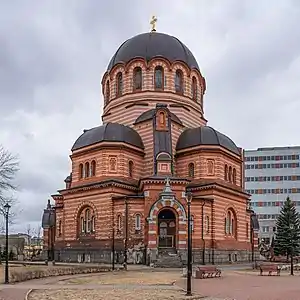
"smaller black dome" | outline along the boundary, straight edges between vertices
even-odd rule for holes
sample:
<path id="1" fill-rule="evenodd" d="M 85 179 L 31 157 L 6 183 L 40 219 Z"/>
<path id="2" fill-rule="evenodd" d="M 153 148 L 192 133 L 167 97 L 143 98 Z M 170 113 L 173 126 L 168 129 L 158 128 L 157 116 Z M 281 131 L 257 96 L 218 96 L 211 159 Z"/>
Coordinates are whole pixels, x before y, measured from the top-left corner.
<path id="1" fill-rule="evenodd" d="M 199 127 L 190 129 L 186 129 L 180 136 L 177 142 L 176 149 L 177 151 L 180 150 L 197 146 L 202 145 L 217 145 L 225 148 L 235 154 L 240 155 L 240 152 L 238 148 L 235 144 L 230 138 L 211 127 L 207 126 L 203 126 Z"/>
<path id="2" fill-rule="evenodd" d="M 104 141 L 109 142 L 123 142 L 137 147 L 144 150 L 144 146 L 140 136 L 135 130 L 127 126 L 121 124 L 115 123 L 107 123 L 105 124 L 88 130 L 84 130 L 84 132 L 76 141 L 71 149 L 72 151 Z"/>

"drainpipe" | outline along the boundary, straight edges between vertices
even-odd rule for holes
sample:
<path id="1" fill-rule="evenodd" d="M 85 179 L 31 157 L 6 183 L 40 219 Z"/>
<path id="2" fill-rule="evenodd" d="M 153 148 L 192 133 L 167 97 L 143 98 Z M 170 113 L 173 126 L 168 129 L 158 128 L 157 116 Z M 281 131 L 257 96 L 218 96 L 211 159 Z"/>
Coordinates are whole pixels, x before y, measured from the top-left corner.
<path id="1" fill-rule="evenodd" d="M 201 209 L 201 214 L 202 216 L 201 217 L 202 223 L 201 230 L 202 228 L 201 233 L 203 246 L 202 253 L 202 264 L 205 265 L 205 248 L 204 231 L 204 212 L 205 200 L 204 200 L 201 206 L 202 206 Z"/>

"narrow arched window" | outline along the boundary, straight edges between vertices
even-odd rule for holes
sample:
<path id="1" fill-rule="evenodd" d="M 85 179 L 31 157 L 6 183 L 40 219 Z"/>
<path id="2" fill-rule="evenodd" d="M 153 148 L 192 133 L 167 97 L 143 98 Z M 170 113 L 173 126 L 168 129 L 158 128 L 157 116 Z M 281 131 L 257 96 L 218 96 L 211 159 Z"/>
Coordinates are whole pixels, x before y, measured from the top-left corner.
<path id="1" fill-rule="evenodd" d="M 237 169 L 233 168 L 233 174 L 232 175 L 233 183 L 236 184 L 236 170 Z"/>
<path id="2" fill-rule="evenodd" d="M 90 172 L 89 174 L 90 167 L 89 169 L 89 164 L 87 161 L 85 164 L 85 177 L 89 177 L 89 176 Z"/>
<path id="3" fill-rule="evenodd" d="M 192 80 L 192 99 L 195 101 L 197 101 L 197 82 L 196 77 L 193 77 Z"/>
<path id="4" fill-rule="evenodd" d="M 161 126 L 165 126 L 166 124 L 166 118 L 165 113 L 161 111 L 160 113 L 159 111 L 159 125 Z"/>
<path id="5" fill-rule="evenodd" d="M 128 165 L 129 173 L 129 177 L 133 177 L 133 161 L 129 161 Z"/>
<path id="6" fill-rule="evenodd" d="M 195 171 L 194 163 L 190 163 L 188 166 L 188 176 L 192 178 L 194 178 L 194 169 Z"/>
<path id="7" fill-rule="evenodd" d="M 91 163 L 91 167 L 90 170 L 91 170 L 90 174 L 91 176 L 95 176 L 96 174 L 96 162 L 94 159 Z"/>
<path id="8" fill-rule="evenodd" d="M 108 103 L 110 99 L 110 83 L 108 80 L 106 83 L 106 87 L 105 96 L 106 94 L 105 99 L 106 103 Z"/>
<path id="9" fill-rule="evenodd" d="M 183 92 L 183 74 L 181 70 L 177 70 L 175 74 L 175 89 L 176 93 L 178 93 L 182 94 Z"/>
<path id="10" fill-rule="evenodd" d="M 226 232 L 227 234 L 231 234 L 231 214 L 228 210 L 226 220 L 227 221 L 226 226 Z"/>
<path id="11" fill-rule="evenodd" d="M 136 231 L 140 231 L 141 229 L 141 216 L 140 214 L 136 214 L 135 219 L 135 229 Z"/>
<path id="12" fill-rule="evenodd" d="M 85 213 L 86 228 L 86 232 L 89 233 L 91 232 L 91 216 L 90 211 L 88 208 Z"/>
<path id="13" fill-rule="evenodd" d="M 81 229 L 81 233 L 85 233 L 86 231 L 86 225 L 84 217 L 81 217 L 80 220 Z"/>
<path id="14" fill-rule="evenodd" d="M 94 233 L 95 231 L 95 219 L 94 215 L 91 219 L 91 232 Z"/>
<path id="15" fill-rule="evenodd" d="M 133 89 L 134 91 L 138 91 L 142 90 L 142 69 L 140 67 L 136 67 L 133 71 Z"/>
<path id="16" fill-rule="evenodd" d="M 224 180 L 227 181 L 228 179 L 228 168 L 227 164 L 225 164 L 224 173 Z"/>
<path id="17" fill-rule="evenodd" d="M 116 92 L 116 96 L 118 97 L 122 95 L 123 93 L 123 81 L 122 74 L 120 71 L 117 75 L 116 80 L 117 81 L 116 84 L 117 91 Z"/>
<path id="18" fill-rule="evenodd" d="M 224 231 L 226 235 L 227 233 L 227 219 L 225 216 L 224 223 Z"/>
<path id="19" fill-rule="evenodd" d="M 232 168 L 230 165 L 228 173 L 228 181 L 231 182 L 232 182 Z"/>
<path id="20" fill-rule="evenodd" d="M 163 80 L 164 76 L 164 72 L 162 67 L 161 66 L 157 66 L 155 69 L 154 80 L 154 85 L 155 89 L 162 89 L 160 90 L 164 89 L 164 82 Z"/>
<path id="21" fill-rule="evenodd" d="M 83 164 L 80 164 L 79 167 L 79 177 L 81 180 L 84 176 L 84 169 Z"/>

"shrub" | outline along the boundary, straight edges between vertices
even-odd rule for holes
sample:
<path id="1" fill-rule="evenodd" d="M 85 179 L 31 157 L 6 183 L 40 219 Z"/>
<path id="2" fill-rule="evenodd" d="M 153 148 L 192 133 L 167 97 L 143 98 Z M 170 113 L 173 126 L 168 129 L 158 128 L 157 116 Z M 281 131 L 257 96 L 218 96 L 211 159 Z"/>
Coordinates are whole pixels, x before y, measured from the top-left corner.
<path id="1" fill-rule="evenodd" d="M 20 282 L 29 280 L 42 278 L 54 276 L 69 275 L 82 274 L 95 273 L 106 272 L 110 270 L 108 267 L 98 266 L 90 267 L 92 266 L 69 266 L 63 267 L 65 266 L 49 267 L 38 268 L 34 268 L 28 267 L 28 269 L 16 270 L 11 270 L 10 275 L 10 282 Z"/>

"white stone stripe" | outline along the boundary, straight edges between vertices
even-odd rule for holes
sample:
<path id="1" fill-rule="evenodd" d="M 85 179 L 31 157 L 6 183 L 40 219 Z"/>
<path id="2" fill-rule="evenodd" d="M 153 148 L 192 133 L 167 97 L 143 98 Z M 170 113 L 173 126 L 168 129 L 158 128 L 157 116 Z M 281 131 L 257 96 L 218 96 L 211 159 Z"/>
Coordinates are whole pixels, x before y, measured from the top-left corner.
<path id="1" fill-rule="evenodd" d="M 156 234 L 156 231 L 152 230 L 148 231 L 149 234 Z"/>
<path id="2" fill-rule="evenodd" d="M 156 241 L 148 241 L 148 245 L 156 245 Z"/>
<path id="3" fill-rule="evenodd" d="M 186 221 L 179 221 L 179 224 L 186 224 Z"/>
<path id="4" fill-rule="evenodd" d="M 181 245 L 185 245 L 186 243 L 186 241 L 179 241 L 180 246 Z"/>
<path id="5" fill-rule="evenodd" d="M 177 233 L 182 234 L 186 234 L 188 232 L 184 231 L 180 231 Z"/>

